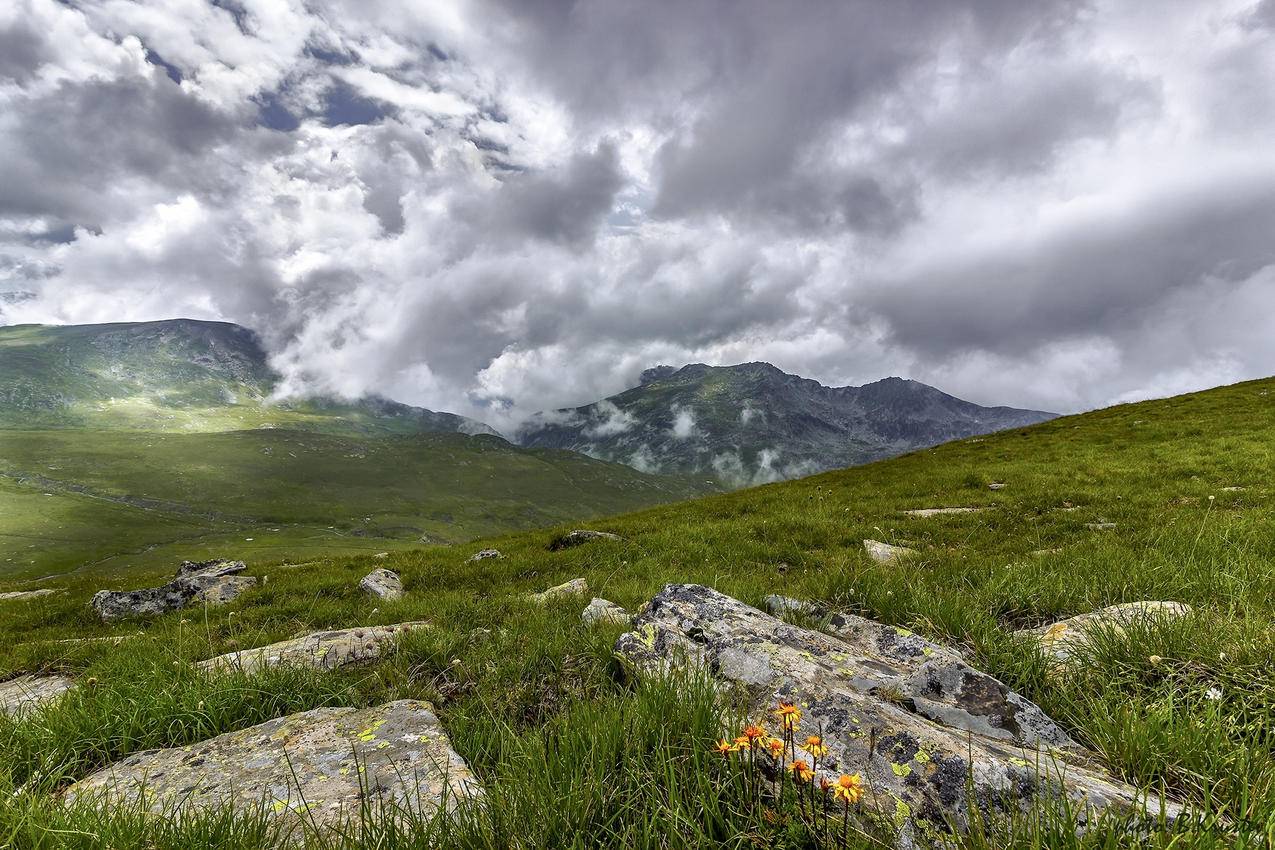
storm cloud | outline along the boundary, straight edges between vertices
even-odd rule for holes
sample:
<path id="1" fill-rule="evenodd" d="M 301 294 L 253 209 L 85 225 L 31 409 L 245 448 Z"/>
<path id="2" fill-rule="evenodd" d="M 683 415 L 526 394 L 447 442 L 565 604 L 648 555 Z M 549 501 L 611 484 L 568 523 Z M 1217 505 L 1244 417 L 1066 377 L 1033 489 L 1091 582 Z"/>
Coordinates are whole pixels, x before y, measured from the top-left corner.
<path id="1" fill-rule="evenodd" d="M 511 427 L 535 410 L 583 404 L 634 384 L 655 363 L 766 361 L 834 385 L 905 374 L 978 402 L 1068 411 L 1271 374 L 1275 345 L 1275 2 L 1247 0 L 837 0 L 668 0 L 380 2 L 257 0 L 139 4 L 110 0 L 18 0 L 0 9 L 0 290 L 3 321 L 81 322 L 193 317 L 236 321 L 258 330 L 285 378 L 283 393 L 381 394 Z"/>

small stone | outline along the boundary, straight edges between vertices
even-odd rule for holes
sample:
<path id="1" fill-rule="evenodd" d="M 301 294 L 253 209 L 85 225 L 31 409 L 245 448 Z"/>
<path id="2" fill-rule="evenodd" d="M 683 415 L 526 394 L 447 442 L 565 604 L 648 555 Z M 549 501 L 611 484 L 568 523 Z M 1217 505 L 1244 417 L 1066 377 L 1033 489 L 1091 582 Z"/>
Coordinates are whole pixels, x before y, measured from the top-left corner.
<path id="1" fill-rule="evenodd" d="M 600 622 L 627 626 L 631 624 L 632 618 L 624 608 L 607 600 L 594 597 L 582 613 L 582 621 L 587 625 L 592 625 Z"/>
<path id="2" fill-rule="evenodd" d="M 476 562 L 489 559 L 500 559 L 504 557 L 498 549 L 483 549 L 468 558 L 466 562 Z"/>
<path id="3" fill-rule="evenodd" d="M 30 600 L 57 593 L 60 591 L 52 589 L 45 588 L 28 591 L 17 591 L 0 593 L 0 601 L 13 601 Z"/>
<path id="4" fill-rule="evenodd" d="M 1004 490 L 1007 485 L 1003 482 L 993 482 L 988 485 L 988 489 L 994 491 Z"/>
<path id="5" fill-rule="evenodd" d="M 66 789 L 64 801 L 94 800 L 123 808 L 178 818 L 201 812 L 259 813 L 287 824 L 316 830 L 323 843 L 341 836 L 341 826 L 359 818 L 361 812 L 405 812 L 427 820 L 442 807 L 451 810 L 458 802 L 483 793 L 468 765 L 453 749 L 448 736 L 429 702 L 401 700 L 370 708 L 319 708 L 280 718 L 189 746 L 140 752 L 92 774 Z"/>
<path id="6" fill-rule="evenodd" d="M 774 616 L 779 617 L 791 614 L 813 617 L 819 617 L 827 613 L 826 609 L 814 603 L 785 596 L 773 594 L 767 596 L 763 601 L 763 609 Z"/>
<path id="7" fill-rule="evenodd" d="M 612 533 L 592 530 L 575 530 L 554 539 L 549 546 L 549 551 L 557 551 L 582 545 L 593 541 L 602 540 L 618 541 L 622 540 L 621 536 Z"/>
<path id="8" fill-rule="evenodd" d="M 1243 492 L 1246 488 L 1242 486 L 1228 486 L 1220 488 L 1224 492 Z"/>
<path id="9" fill-rule="evenodd" d="M 1086 523 L 1086 527 L 1092 530 L 1112 530 L 1118 527 L 1116 523 L 1104 520 L 1101 520 L 1096 522 Z"/>
<path id="10" fill-rule="evenodd" d="M 316 632 L 299 638 L 230 653 L 199 662 L 196 666 L 205 671 L 233 670 L 251 673 L 266 668 L 284 665 L 310 667 L 327 671 L 350 665 L 375 661 L 394 647 L 402 635 L 413 631 L 428 628 L 429 624 L 422 622 L 407 622 L 393 625 L 364 627 Z"/>
<path id="11" fill-rule="evenodd" d="M 587 581 L 583 578 L 577 578 L 538 593 L 530 594 L 530 600 L 542 604 L 570 597 L 587 595 L 589 591 Z"/>
<path id="12" fill-rule="evenodd" d="M 909 548 L 896 546 L 869 539 L 864 539 L 863 544 L 864 548 L 870 558 L 879 563 L 893 563 L 907 556 L 916 554 L 915 550 Z"/>
<path id="13" fill-rule="evenodd" d="M 387 569 L 380 568 L 371 572 L 360 581 L 359 586 L 365 593 L 383 600 L 390 601 L 397 600 L 403 596 L 403 588 L 400 576 L 396 573 Z"/>
<path id="14" fill-rule="evenodd" d="M 981 507 L 942 507 L 938 508 L 931 508 L 908 510 L 903 511 L 904 514 L 915 517 L 924 518 L 941 515 L 973 513 L 987 510 L 987 508 Z"/>
<path id="15" fill-rule="evenodd" d="M 383 559 L 388 558 L 390 552 L 377 552 L 372 557 L 376 559 Z"/>
<path id="16" fill-rule="evenodd" d="M 58 675 L 25 675 L 5 682 L 0 682 L 0 715 L 15 717 L 33 710 L 59 697 L 75 685 L 71 679 Z"/>

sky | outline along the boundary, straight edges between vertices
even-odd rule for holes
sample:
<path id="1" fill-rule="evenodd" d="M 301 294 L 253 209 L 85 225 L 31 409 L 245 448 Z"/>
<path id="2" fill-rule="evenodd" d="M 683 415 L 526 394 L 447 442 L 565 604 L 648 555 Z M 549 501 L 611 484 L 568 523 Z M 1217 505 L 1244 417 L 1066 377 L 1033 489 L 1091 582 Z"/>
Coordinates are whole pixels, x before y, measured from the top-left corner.
<path id="1" fill-rule="evenodd" d="M 510 427 L 535 410 L 588 403 L 632 385 L 653 364 L 766 362 L 834 386 L 904 375 L 977 402 L 1069 412 L 1275 374 L 1275 0 L 642 0 L 212 0 L 7 0 L 0 12 L 0 322 L 85 323 L 186 317 L 240 322 L 261 334 L 288 394 L 381 395 Z"/>

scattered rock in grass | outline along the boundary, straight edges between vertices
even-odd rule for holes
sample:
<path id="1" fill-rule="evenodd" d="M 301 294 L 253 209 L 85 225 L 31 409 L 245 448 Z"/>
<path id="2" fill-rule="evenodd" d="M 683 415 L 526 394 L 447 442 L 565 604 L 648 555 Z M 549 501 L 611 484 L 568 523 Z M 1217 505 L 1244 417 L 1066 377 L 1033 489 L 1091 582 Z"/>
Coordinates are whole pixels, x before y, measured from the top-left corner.
<path id="1" fill-rule="evenodd" d="M 28 591 L 16 591 L 0 593 L 0 601 L 26 601 L 54 594 L 60 592 L 54 589 L 45 588 Z"/>
<path id="2" fill-rule="evenodd" d="M 482 549 L 467 559 L 468 562 L 476 562 L 489 559 L 502 559 L 504 556 L 498 549 Z"/>
<path id="3" fill-rule="evenodd" d="M 1243 492 L 1246 488 L 1242 486 L 1228 486 L 1220 488 L 1224 492 Z"/>
<path id="4" fill-rule="evenodd" d="M 183 608 L 193 603 L 217 605 L 231 601 L 256 584 L 257 578 L 237 574 L 247 568 L 242 561 L 219 560 L 200 562 L 185 561 L 179 566 L 176 578 L 167 584 L 157 587 L 131 591 L 100 591 L 92 598 L 90 605 L 103 621 L 111 621 L 129 617 L 158 615 Z"/>
<path id="5" fill-rule="evenodd" d="M 577 578 L 538 593 L 530 594 L 530 600 L 542 604 L 570 597 L 587 595 L 589 591 L 587 581 L 583 578 Z"/>
<path id="6" fill-rule="evenodd" d="M 195 666 L 206 671 L 235 670 L 251 673 L 264 668 L 279 666 L 305 666 L 327 671 L 350 665 L 372 662 L 395 648 L 397 641 L 405 634 L 430 627 L 426 622 L 406 622 L 400 624 L 322 631 L 264 646 L 242 650 L 202 661 Z"/>
<path id="7" fill-rule="evenodd" d="M 403 596 L 403 587 L 400 575 L 388 569 L 378 568 L 370 573 L 361 580 L 359 584 L 360 589 L 366 593 L 377 598 L 388 601 L 397 600 Z"/>
<path id="8" fill-rule="evenodd" d="M 607 600 L 594 597 L 582 613 L 582 621 L 587 625 L 592 625 L 599 622 L 623 625 L 627 626 L 631 624 L 632 618 L 626 610 L 620 606 Z"/>
<path id="9" fill-rule="evenodd" d="M 988 510 L 984 507 L 941 507 L 939 508 L 932 508 L 908 510 L 903 511 L 904 514 L 915 517 L 924 518 L 941 515 L 974 513 Z"/>
<path id="10" fill-rule="evenodd" d="M 1049 548 L 1034 550 L 1029 553 L 1032 557 L 1044 557 L 1055 554 L 1061 553 L 1064 550 L 1060 547 L 1055 548 Z"/>
<path id="11" fill-rule="evenodd" d="M 75 685 L 71 679 L 58 675 L 24 675 L 5 682 L 0 682 L 0 715 L 14 717 L 32 710 L 59 697 Z"/>
<path id="12" fill-rule="evenodd" d="M 781 617 L 791 614 L 812 617 L 820 617 L 827 614 L 827 609 L 815 603 L 775 594 L 771 594 L 764 598 L 763 607 L 767 612 L 777 617 Z"/>
<path id="13" fill-rule="evenodd" d="M 993 482 L 988 485 L 988 489 L 993 491 L 997 491 L 1005 489 L 1007 483 L 1001 482 Z"/>
<path id="14" fill-rule="evenodd" d="M 376 559 L 383 559 L 388 558 L 390 552 L 377 552 L 372 557 Z"/>
<path id="15" fill-rule="evenodd" d="M 467 764 L 453 749 L 448 736 L 428 702 L 401 700 L 370 708 L 318 708 L 215 737 L 200 744 L 138 753 L 88 776 L 67 789 L 63 798 L 68 804 L 90 800 L 176 817 L 228 808 L 238 813 L 255 813 L 320 830 L 322 839 L 331 840 L 342 823 L 357 822 L 363 805 L 375 816 L 429 819 L 430 814 L 483 793 Z"/>
<path id="16" fill-rule="evenodd" d="M 1109 776 L 1035 705 L 991 677 L 967 665 L 955 653 L 902 630 L 858 618 L 846 621 L 844 639 L 791 625 L 708 588 L 695 585 L 666 586 L 616 645 L 617 655 L 639 676 L 692 665 L 748 696 L 752 717 L 769 720 L 777 700 L 802 706 L 801 734 L 818 729 L 830 751 L 820 764 L 819 775 L 834 780 L 841 773 L 860 773 L 873 791 L 861 803 L 870 818 L 897 830 L 898 846 L 913 846 L 953 825 L 967 829 L 969 812 L 1025 808 L 1063 795 L 1078 809 L 1112 809 L 1151 819 L 1159 815 L 1161 802 Z M 1176 803 L 1164 802 L 1166 816 L 1174 818 L 1183 810 Z M 1093 813 L 1081 811 L 1082 825 Z"/>
<path id="17" fill-rule="evenodd" d="M 1192 609 L 1186 604 L 1169 601 L 1140 601 L 1113 605 L 1094 612 L 1085 613 L 1050 624 L 1034 628 L 1015 631 L 1016 635 L 1037 640 L 1044 653 L 1059 662 L 1068 662 L 1076 650 L 1086 644 L 1093 634 L 1113 631 L 1120 633 L 1134 624 L 1162 621 L 1186 616 Z"/>
<path id="18" fill-rule="evenodd" d="M 549 546 L 549 551 L 558 551 L 578 546 L 598 540 L 605 540 L 618 541 L 622 540 L 621 536 L 612 533 L 592 530 L 575 530 L 554 539 Z"/>
<path id="19" fill-rule="evenodd" d="M 875 540 L 865 539 L 862 544 L 870 558 L 879 563 L 892 563 L 910 555 L 916 554 L 915 550 L 909 548 L 891 545 Z"/>
<path id="20" fill-rule="evenodd" d="M 1105 520 L 1101 520 L 1094 522 L 1086 523 L 1086 528 L 1093 530 L 1112 530 L 1118 527 L 1116 523 Z"/>

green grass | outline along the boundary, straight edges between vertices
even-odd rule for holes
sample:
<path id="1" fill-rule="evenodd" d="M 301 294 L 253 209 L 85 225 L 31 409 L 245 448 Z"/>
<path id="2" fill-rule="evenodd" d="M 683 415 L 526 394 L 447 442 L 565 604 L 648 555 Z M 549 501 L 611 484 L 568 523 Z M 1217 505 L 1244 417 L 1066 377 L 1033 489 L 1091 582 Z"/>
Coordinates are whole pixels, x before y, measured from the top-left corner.
<path id="1" fill-rule="evenodd" d="M 704 749 L 719 730 L 718 707 L 702 682 L 632 684 L 610 654 L 618 628 L 580 625 L 581 600 L 539 609 L 524 595 L 581 575 L 595 593 L 633 609 L 669 582 L 700 581 L 755 604 L 772 591 L 827 602 L 967 649 L 973 662 L 1037 702 L 1118 776 L 1193 804 L 1202 822 L 1176 831 L 1141 835 L 1101 822 L 1078 839 L 1064 812 L 1044 808 L 1010 824 L 989 823 L 958 840 L 963 847 L 1263 847 L 1275 840 L 1275 489 L 1275 381 L 1259 381 L 1163 401 L 1125 406 L 948 445 L 860 468 L 613 517 L 591 525 L 626 538 L 553 553 L 546 546 L 561 527 L 525 531 L 462 545 L 396 551 L 381 561 L 351 554 L 252 564 L 269 581 L 228 607 L 106 627 L 92 620 L 84 604 L 104 578 L 80 571 L 46 582 L 64 593 L 0 609 L 0 671 L 60 670 L 97 684 L 19 723 L 0 722 L 0 846 L 162 847 L 262 846 L 278 838 L 259 820 L 213 816 L 150 826 L 134 812 L 63 810 L 53 792 L 94 767 L 136 749 L 180 744 L 304 708 L 420 696 L 434 702 L 458 749 L 492 791 L 497 805 L 401 829 L 352 822 L 346 845 L 386 847 L 814 847 L 817 843 L 788 812 L 773 822 L 749 808 Z M 289 673 L 253 680 L 196 676 L 189 662 L 318 628 L 418 619 L 435 624 L 380 665 L 329 676 Z M 1193 616 L 1097 641 L 1069 678 L 1048 678 L 1044 658 L 1012 630 L 1139 598 L 1177 600 L 1195 606 Z M 399 603 L 372 602 L 355 585 L 375 565 L 400 571 L 408 593 Z M 918 548 L 920 556 L 893 566 L 872 563 L 861 550 L 865 536 Z M 905 516 L 906 508 L 981 505 L 989 511 L 924 519 Z M 121 645 L 53 643 L 68 637 L 135 634 Z M 465 557 L 485 545 L 503 550 L 503 560 L 467 563 Z M 1087 528 L 1100 519 L 1118 523 L 1114 532 Z"/>

